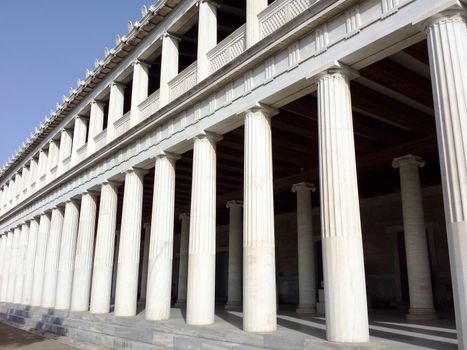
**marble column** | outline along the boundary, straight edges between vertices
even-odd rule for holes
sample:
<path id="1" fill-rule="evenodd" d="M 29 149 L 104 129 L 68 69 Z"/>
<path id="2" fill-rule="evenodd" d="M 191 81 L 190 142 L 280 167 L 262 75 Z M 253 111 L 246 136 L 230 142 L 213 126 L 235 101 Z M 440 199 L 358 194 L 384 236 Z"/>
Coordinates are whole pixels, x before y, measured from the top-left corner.
<path id="1" fill-rule="evenodd" d="M 50 230 L 48 237 L 46 257 L 42 297 L 42 307 L 47 308 L 55 308 L 57 278 L 59 258 L 61 242 L 61 237 L 63 225 L 63 209 L 61 208 L 55 207 L 52 211 L 51 217 Z"/>
<path id="2" fill-rule="evenodd" d="M 199 3 L 198 39 L 197 52 L 197 81 L 199 82 L 209 76 L 209 63 L 207 55 L 208 52 L 217 45 L 217 3 L 211 0 L 201 0 Z"/>
<path id="3" fill-rule="evenodd" d="M 433 302 L 432 286 L 429 255 L 424 216 L 422 195 L 418 168 L 423 167 L 425 163 L 420 157 L 412 155 L 406 156 L 394 159 L 392 164 L 394 168 L 399 168 L 400 172 L 401 194 L 406 257 L 407 263 L 408 285 L 409 289 L 410 307 L 407 318 L 417 320 L 428 320 L 436 318 Z"/>
<path id="4" fill-rule="evenodd" d="M 229 210 L 229 241 L 228 264 L 228 291 L 227 302 L 225 306 L 225 310 L 240 310 L 242 301 L 242 240 L 243 229 L 242 216 L 243 201 L 231 200 L 226 205 Z"/>
<path id="5" fill-rule="evenodd" d="M 350 90 L 348 72 L 342 69 L 333 69 L 321 74 L 318 78 L 318 118 L 321 206 L 322 243 L 327 337 L 328 341 L 343 342 L 368 342 L 369 335 L 363 249 L 361 229 L 356 166 Z"/>
<path id="6" fill-rule="evenodd" d="M 19 249 L 18 252 L 16 267 L 16 276 L 15 287 L 14 298 L 13 302 L 16 304 L 20 304 L 22 301 L 22 296 L 24 281 L 24 263 L 26 254 L 29 232 L 29 227 L 27 223 L 26 223 L 21 226 Z"/>
<path id="7" fill-rule="evenodd" d="M 91 108 L 89 126 L 89 135 L 88 148 L 87 150 L 88 154 L 92 154 L 95 150 L 96 145 L 94 139 L 103 129 L 104 121 L 104 115 L 105 105 L 102 101 L 94 100 L 91 103 Z"/>
<path id="8" fill-rule="evenodd" d="M 78 115 L 75 119 L 74 129 L 73 136 L 72 144 L 71 163 L 73 165 L 77 164 L 78 160 L 78 150 L 86 144 L 87 122 L 85 117 Z M 50 153 L 49 156 L 50 159 Z"/>
<path id="9" fill-rule="evenodd" d="M 148 272 L 147 299 L 146 306 L 146 319 L 153 320 L 165 320 L 170 319 L 172 276 L 173 245 L 174 227 L 175 180 L 175 166 L 176 160 L 180 158 L 176 155 L 165 153 L 156 157 L 154 181 L 154 188 L 150 242 Z"/>
<path id="10" fill-rule="evenodd" d="M 260 39 L 260 24 L 258 18 L 258 14 L 265 9 L 268 5 L 268 0 L 257 0 L 253 1 L 246 1 L 246 43 L 247 49 L 257 43 Z"/>
<path id="11" fill-rule="evenodd" d="M 178 285 L 177 290 L 177 300 L 175 306 L 178 307 L 186 307 L 187 287 L 188 259 L 188 245 L 189 237 L 190 221 L 190 217 L 188 213 L 183 213 L 179 215 L 179 220 L 181 220 L 180 244 L 179 259 Z"/>
<path id="12" fill-rule="evenodd" d="M 135 316 L 137 309 L 138 280 L 139 270 L 140 251 L 143 195 L 144 185 L 144 176 L 145 172 L 139 169 L 130 169 L 125 176 L 125 181 L 120 238 L 118 261 L 115 303 L 115 316 Z"/>
<path id="13" fill-rule="evenodd" d="M 160 78 L 160 106 L 161 108 L 170 102 L 170 89 L 168 84 L 174 77 L 178 75 L 179 67 L 179 43 L 180 39 L 169 33 L 165 33 L 162 39 L 161 69 Z"/>
<path id="14" fill-rule="evenodd" d="M 109 142 L 115 138 L 115 133 L 114 122 L 123 117 L 124 107 L 124 97 L 125 85 L 115 81 L 110 84 L 109 112 L 108 110 L 107 136 L 107 141 Z"/>
<path id="15" fill-rule="evenodd" d="M 88 311 L 90 300 L 92 269 L 92 265 L 94 249 L 94 242 L 96 226 L 97 198 L 92 192 L 87 192 L 82 195 L 81 202 L 80 214 L 76 247 L 76 255 L 74 267 L 73 284 L 71 303 L 71 311 Z"/>
<path id="16" fill-rule="evenodd" d="M 143 256 L 141 270 L 140 296 L 140 300 L 145 301 L 147 292 L 148 273 L 149 255 L 149 251 L 151 231 L 151 224 L 144 224 L 143 227 L 144 236 L 143 245 Z"/>
<path id="17" fill-rule="evenodd" d="M 11 258 L 9 268 L 8 290 L 7 291 L 7 302 L 14 303 L 15 287 L 17 272 L 17 265 L 18 261 L 17 260 L 20 242 L 20 236 L 21 232 L 20 228 L 15 228 L 13 232 L 13 238 Z"/>
<path id="18" fill-rule="evenodd" d="M 73 199 L 66 202 L 65 208 L 59 259 L 55 306 L 55 309 L 65 310 L 70 308 L 73 279 L 75 255 L 76 251 L 76 243 L 78 227 L 78 222 L 80 213 L 79 208 L 79 202 Z"/>
<path id="19" fill-rule="evenodd" d="M 215 273 L 216 251 L 216 142 L 221 139 L 218 135 L 205 132 L 194 138 L 192 181 L 190 233 L 189 238 L 188 281 L 187 294 L 187 305 L 186 320 L 189 325 L 205 325 L 214 323 L 215 303 Z"/>
<path id="20" fill-rule="evenodd" d="M 4 273 L 3 268 L 5 265 L 6 246 L 7 234 L 1 234 L 0 237 L 0 302 L 4 301 L 3 300 L 1 294 L 2 287 L 5 283 L 4 278 Z"/>
<path id="21" fill-rule="evenodd" d="M 90 313 L 108 313 L 110 309 L 110 301 L 114 260 L 117 209 L 118 195 L 118 184 L 110 181 L 102 184 L 99 208 L 99 213 L 96 238 L 96 242 L 94 262 L 92 278 L 92 285 Z"/>
<path id="22" fill-rule="evenodd" d="M 31 305 L 32 301 L 33 288 L 34 268 L 34 264 L 37 247 L 37 243 L 39 231 L 39 222 L 38 218 L 35 218 L 30 221 L 29 235 L 26 254 L 24 266 L 24 278 L 22 298 L 22 304 L 27 305 Z"/>
<path id="23" fill-rule="evenodd" d="M 244 157 L 244 219 L 243 242 L 243 329 L 248 332 L 268 332 L 275 331 L 277 327 L 275 253 L 274 206 L 273 191 L 273 170 L 271 132 L 271 116 L 276 112 L 264 106 L 259 105 L 246 112 L 245 116 Z"/>
<path id="24" fill-rule="evenodd" d="M 136 60 L 133 64 L 133 78 L 132 85 L 131 108 L 131 119 L 130 123 L 131 127 L 138 124 L 141 121 L 140 116 L 138 105 L 142 102 L 148 97 L 149 75 L 149 71 L 150 65 L 140 60 Z"/>
<path id="25" fill-rule="evenodd" d="M 34 271 L 31 306 L 41 306 L 42 302 L 43 285 L 44 281 L 45 267 L 46 254 L 47 248 L 48 237 L 50 229 L 50 215 L 46 213 L 43 213 L 40 218 L 39 227 L 38 239 L 35 257 L 34 262 Z"/>
<path id="26" fill-rule="evenodd" d="M 7 235 L 6 243 L 5 258 L 5 262 L 3 268 L 3 282 L 1 288 L 1 301 L 6 302 L 8 302 L 8 290 L 10 271 L 10 266 L 12 265 L 12 261 L 13 239 L 13 231 L 9 231 Z"/>
<path id="27" fill-rule="evenodd" d="M 467 12 L 464 8 L 438 14 L 429 22 L 426 29 L 435 111 L 436 124 L 446 222 L 452 281 L 459 349 L 467 348 L 467 264 L 466 260 L 467 244 L 467 160 L 465 156 L 467 152 L 467 65 Z"/>
<path id="28" fill-rule="evenodd" d="M 61 132 L 60 145 L 58 160 L 58 174 L 62 174 L 63 172 L 67 170 L 65 167 L 64 161 L 70 157 L 72 149 L 72 142 L 73 144 L 71 131 L 67 129 L 63 129 Z"/>
<path id="29" fill-rule="evenodd" d="M 316 278 L 312 219 L 312 206 L 311 193 L 316 190 L 314 184 L 304 183 L 298 183 L 293 185 L 292 190 L 297 196 L 297 237 L 298 259 L 299 306 L 296 311 L 298 313 L 316 313 Z"/>

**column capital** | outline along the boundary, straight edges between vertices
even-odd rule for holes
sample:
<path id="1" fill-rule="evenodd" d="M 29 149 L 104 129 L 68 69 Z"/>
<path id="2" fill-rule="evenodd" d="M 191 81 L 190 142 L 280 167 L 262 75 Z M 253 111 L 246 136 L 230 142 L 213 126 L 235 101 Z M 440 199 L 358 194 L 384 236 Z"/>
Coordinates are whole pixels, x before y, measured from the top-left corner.
<path id="1" fill-rule="evenodd" d="M 117 188 L 118 187 L 121 185 L 121 181 L 119 181 L 107 179 L 103 182 L 102 182 L 101 186 L 104 185 L 109 185 Z"/>
<path id="2" fill-rule="evenodd" d="M 125 88 L 125 84 L 121 83 L 123 82 L 112 81 L 109 86 L 112 87 L 114 86 L 120 88 L 124 89 Z"/>
<path id="3" fill-rule="evenodd" d="M 190 214 L 188 213 L 181 213 L 178 215 L 178 219 L 183 221 L 184 220 L 188 219 L 190 218 Z"/>
<path id="4" fill-rule="evenodd" d="M 132 64 L 133 66 L 140 65 L 144 67 L 149 69 L 151 66 L 152 65 L 148 62 L 141 59 L 136 59 Z"/>
<path id="5" fill-rule="evenodd" d="M 400 168 L 401 164 L 412 164 L 416 165 L 421 168 L 425 165 L 425 161 L 419 156 L 409 154 L 401 157 L 395 158 L 392 163 L 392 167 L 395 168 Z"/>
<path id="6" fill-rule="evenodd" d="M 156 155 L 155 157 L 156 161 L 157 159 L 166 158 L 171 161 L 175 162 L 181 158 L 181 157 L 179 154 L 163 151 Z"/>
<path id="7" fill-rule="evenodd" d="M 100 107 L 103 107 L 105 105 L 105 101 L 99 99 L 95 99 L 91 101 L 91 105 L 96 105 Z"/>
<path id="8" fill-rule="evenodd" d="M 80 194 L 82 195 L 80 196 L 89 195 L 95 198 L 100 194 L 100 191 L 95 189 L 88 189 L 84 191 Z"/>
<path id="9" fill-rule="evenodd" d="M 454 8 L 443 11 L 436 14 L 426 20 L 422 22 L 423 31 L 427 32 L 433 25 L 441 23 L 445 23 L 464 22 L 467 20 L 467 10 L 462 7 L 457 7 L 459 8 Z"/>
<path id="10" fill-rule="evenodd" d="M 239 200 L 231 200 L 226 202 L 226 208 L 230 209 L 234 207 L 243 207 L 243 201 Z"/>
<path id="11" fill-rule="evenodd" d="M 214 0 L 199 0 L 196 4 L 196 6 L 198 6 L 202 3 L 207 3 L 218 8 L 220 7 L 220 5 L 218 1 Z"/>
<path id="12" fill-rule="evenodd" d="M 136 167 L 132 167 L 123 172 L 125 174 L 134 173 L 140 176 L 142 176 L 146 175 L 148 171 L 145 169 Z"/>
<path id="13" fill-rule="evenodd" d="M 301 182 L 293 185 L 291 190 L 294 194 L 295 193 L 302 191 L 309 191 L 314 192 L 316 191 L 316 187 L 314 184 L 305 182 Z"/>
<path id="14" fill-rule="evenodd" d="M 79 204 L 80 202 L 81 201 L 77 198 L 70 198 L 66 200 L 65 203 L 66 204 L 70 203 Z"/>
<path id="15" fill-rule="evenodd" d="M 340 76 L 348 81 L 356 78 L 360 76 L 359 72 L 351 67 L 336 61 L 328 68 L 314 76 L 310 77 L 315 83 L 323 79 L 327 79 L 334 76 Z"/>
<path id="16" fill-rule="evenodd" d="M 203 130 L 192 139 L 208 139 L 209 141 L 217 143 L 223 139 L 223 136 L 215 133 L 204 130 Z"/>
<path id="17" fill-rule="evenodd" d="M 181 38 L 175 34 L 174 33 L 166 32 L 165 32 L 162 37 L 163 38 L 169 38 L 176 41 L 180 42 L 181 40 Z"/>
<path id="18" fill-rule="evenodd" d="M 261 112 L 269 117 L 271 117 L 279 113 L 279 110 L 271 106 L 258 102 L 256 102 L 256 103 L 247 109 L 244 113 L 245 116 L 250 113 L 252 113 Z"/>

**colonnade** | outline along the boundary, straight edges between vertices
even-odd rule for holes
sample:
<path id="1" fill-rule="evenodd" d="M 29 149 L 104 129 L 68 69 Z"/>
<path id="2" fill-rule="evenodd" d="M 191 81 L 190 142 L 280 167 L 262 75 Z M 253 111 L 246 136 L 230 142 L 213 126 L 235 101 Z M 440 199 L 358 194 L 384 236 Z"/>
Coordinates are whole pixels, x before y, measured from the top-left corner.
<path id="1" fill-rule="evenodd" d="M 115 316 L 136 316 L 142 223 L 142 211 L 145 169 L 134 167 L 125 172 L 122 216 L 117 258 L 114 262 L 118 183 L 110 179 L 102 184 L 98 193 L 89 191 L 27 221 L 1 236 L 0 300 L 6 302 L 95 313 L 108 313 L 110 309 L 113 265 L 117 265 L 115 303 Z M 327 339 L 339 342 L 364 342 L 369 340 L 367 304 L 350 89 L 349 81 L 355 73 L 346 67 L 337 65 L 316 76 L 318 108 L 321 232 L 324 275 Z M 277 318 L 271 118 L 278 112 L 272 108 L 259 103 L 244 112 L 244 201 L 230 201 L 228 302 L 226 308 L 239 308 L 243 303 L 243 329 L 250 332 L 267 332 L 276 330 Z M 467 87 L 465 81 L 456 77 L 467 75 L 465 43 L 443 40 L 452 31 L 459 37 L 466 38 L 465 13 L 455 12 L 436 17 L 427 27 L 446 214 L 460 344 L 465 344 L 467 311 L 467 271 L 464 263 L 467 246 L 467 183 L 465 119 Z M 182 215 L 178 303 L 187 307 L 186 319 L 188 324 L 203 325 L 214 323 L 215 301 L 216 206 L 216 144 L 222 137 L 209 131 L 201 131 L 193 140 L 193 165 L 190 215 Z M 154 190 L 147 274 L 146 319 L 163 320 L 170 318 L 176 160 L 182 155 L 161 152 L 155 160 Z M 420 158 L 411 155 L 395 159 L 393 165 L 400 170 L 403 217 L 406 245 L 411 308 L 408 317 L 426 318 L 434 315 L 418 168 L 422 163 Z M 315 312 L 316 288 L 311 210 L 311 195 L 314 185 L 301 183 L 291 189 L 297 193 L 297 221 L 300 303 L 297 312 Z M 452 68 L 444 60 L 457 64 Z"/>

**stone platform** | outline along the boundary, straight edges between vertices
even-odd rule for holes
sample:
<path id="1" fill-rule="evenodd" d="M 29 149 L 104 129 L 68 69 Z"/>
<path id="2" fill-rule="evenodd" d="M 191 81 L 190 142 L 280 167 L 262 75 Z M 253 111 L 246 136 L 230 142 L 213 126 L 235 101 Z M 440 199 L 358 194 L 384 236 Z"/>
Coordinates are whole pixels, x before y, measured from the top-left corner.
<path id="1" fill-rule="evenodd" d="M 0 316 L 2 320 L 17 327 L 42 334 L 47 333 L 56 336 L 64 336 L 104 348 L 141 350 L 146 349 L 283 349 L 291 350 L 302 349 L 457 349 L 456 331 L 452 319 L 441 319 L 429 322 L 406 321 L 402 313 L 392 311 L 372 313 L 370 326 L 371 342 L 363 344 L 340 344 L 325 341 L 325 318 L 316 316 L 299 314 L 286 310 L 278 314 L 278 331 L 266 334 L 256 334 L 246 333 L 241 330 L 243 315 L 239 312 L 228 312 L 218 307 L 216 314 L 216 323 L 209 326 L 189 326 L 184 323 L 184 310 L 172 309 L 171 320 L 157 322 L 144 320 L 144 310 L 135 317 L 127 318 L 116 317 L 112 314 L 94 315 L 87 312 L 70 312 L 0 303 Z"/>

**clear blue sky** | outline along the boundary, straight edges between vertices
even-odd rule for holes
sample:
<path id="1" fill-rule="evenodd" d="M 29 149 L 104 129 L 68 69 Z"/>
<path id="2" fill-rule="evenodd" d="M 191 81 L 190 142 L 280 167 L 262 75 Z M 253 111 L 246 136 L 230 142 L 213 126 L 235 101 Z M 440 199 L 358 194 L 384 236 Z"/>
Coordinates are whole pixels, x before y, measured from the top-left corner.
<path id="1" fill-rule="evenodd" d="M 105 46 L 111 48 L 115 46 L 115 35 L 126 34 L 128 20 L 136 21 L 140 18 L 140 9 L 143 4 L 148 6 L 158 1 L 152 0 L 0 0 L 0 31 L 2 38 L 0 42 L 0 76 L 2 80 L 0 87 L 0 168 L 8 158 L 23 142 L 35 127 L 39 125 L 55 106 L 57 102 L 61 103 L 62 95 L 67 95 L 70 87 L 75 87 L 78 78 L 84 79 L 86 68 L 93 69 L 95 58 L 103 59 Z"/>

